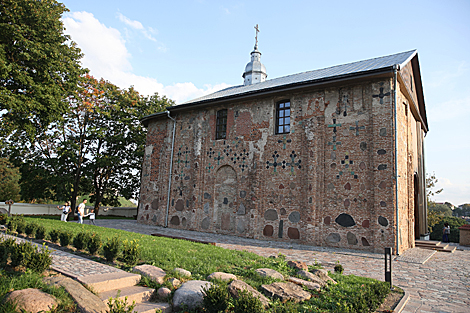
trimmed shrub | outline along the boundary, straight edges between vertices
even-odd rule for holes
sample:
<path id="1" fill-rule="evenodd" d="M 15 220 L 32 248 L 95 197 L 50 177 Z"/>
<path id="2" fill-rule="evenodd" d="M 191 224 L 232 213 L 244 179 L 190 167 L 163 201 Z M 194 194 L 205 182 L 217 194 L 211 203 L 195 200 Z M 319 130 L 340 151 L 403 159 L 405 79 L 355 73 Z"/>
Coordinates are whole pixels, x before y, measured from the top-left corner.
<path id="1" fill-rule="evenodd" d="M 7 225 L 8 219 L 9 221 L 8 215 L 9 214 L 0 214 L 0 225 Z"/>
<path id="2" fill-rule="evenodd" d="M 50 240 L 54 243 L 57 243 L 59 241 L 60 231 L 61 230 L 54 229 L 49 232 L 49 236 Z"/>
<path id="3" fill-rule="evenodd" d="M 38 225 L 38 228 L 37 228 L 35 237 L 36 239 L 41 240 L 45 238 L 46 234 L 46 228 L 42 225 Z"/>
<path id="4" fill-rule="evenodd" d="M 96 233 L 92 233 L 89 237 L 89 239 L 87 243 L 87 248 L 90 254 L 93 255 L 101 248 L 102 244 L 101 237 Z"/>
<path id="5" fill-rule="evenodd" d="M 29 237 L 35 237 L 37 229 L 38 229 L 38 224 L 33 222 L 31 223 L 26 223 L 25 232 L 25 234 Z"/>
<path id="6" fill-rule="evenodd" d="M 16 246 L 16 242 L 14 238 L 9 238 L 5 240 L 0 240 L 0 268 L 4 268 L 7 264 L 9 256 L 10 256 L 11 252 L 13 246 Z"/>
<path id="7" fill-rule="evenodd" d="M 6 226 L 10 231 L 15 232 L 17 227 L 17 219 L 13 216 L 9 218 L 7 222 Z"/>
<path id="8" fill-rule="evenodd" d="M 132 266 L 136 265 L 140 257 L 140 247 L 137 241 L 135 240 L 124 240 L 123 245 L 121 260 L 125 263 L 130 266 Z"/>
<path id="9" fill-rule="evenodd" d="M 334 271 L 337 273 L 342 274 L 344 270 L 343 266 L 338 262 L 340 261 L 337 261 L 336 265 L 334 267 Z"/>
<path id="10" fill-rule="evenodd" d="M 118 237 L 114 237 L 110 239 L 109 239 L 103 247 L 103 252 L 105 259 L 109 262 L 113 262 L 118 256 L 120 248 L 120 240 Z"/>
<path id="11" fill-rule="evenodd" d="M 83 250 L 86 248 L 88 240 L 89 240 L 89 236 L 88 234 L 84 232 L 80 232 L 80 233 L 76 235 L 73 239 L 73 246 L 78 250 Z"/>
<path id="12" fill-rule="evenodd" d="M 212 313 L 225 312 L 229 305 L 229 302 L 231 298 L 228 291 L 226 286 L 214 284 L 209 288 L 204 288 L 203 306 L 207 312 Z"/>
<path id="13" fill-rule="evenodd" d="M 72 233 L 69 231 L 62 231 L 59 233 L 59 237 L 60 245 L 64 247 L 68 246 L 72 241 L 73 239 L 73 233 Z"/>
<path id="14" fill-rule="evenodd" d="M 26 266 L 31 257 L 31 256 L 35 251 L 36 249 L 28 242 L 24 242 L 15 245 L 11 248 L 11 252 L 10 256 L 11 260 L 11 265 L 12 267 L 16 267 L 21 265 Z"/>
<path id="15" fill-rule="evenodd" d="M 30 256 L 29 260 L 27 260 L 27 262 L 26 267 L 37 273 L 41 273 L 48 269 L 52 263 L 51 251 L 43 244 L 43 247 L 39 250 L 35 249 L 35 250 Z"/>
<path id="16" fill-rule="evenodd" d="M 242 290 L 239 294 L 239 298 L 234 300 L 234 313 L 262 313 L 265 311 L 264 306 L 260 300 L 252 295 L 247 291 L 246 290 Z"/>
<path id="17" fill-rule="evenodd" d="M 451 231 L 449 235 L 449 241 L 458 243 L 460 239 L 460 232 L 458 228 L 461 226 L 466 224 L 466 221 L 464 219 L 456 217 L 445 217 L 432 227 L 432 231 L 430 237 L 431 240 L 434 240 L 441 241 L 443 237 L 443 233 L 444 223 L 448 222 L 451 229 Z"/>
<path id="18" fill-rule="evenodd" d="M 127 302 L 127 298 L 126 296 L 124 300 L 119 299 L 119 291 L 118 294 L 116 298 L 109 298 L 108 301 L 109 313 L 135 313 L 134 309 L 136 305 L 134 300 L 133 303 L 128 305 Z"/>

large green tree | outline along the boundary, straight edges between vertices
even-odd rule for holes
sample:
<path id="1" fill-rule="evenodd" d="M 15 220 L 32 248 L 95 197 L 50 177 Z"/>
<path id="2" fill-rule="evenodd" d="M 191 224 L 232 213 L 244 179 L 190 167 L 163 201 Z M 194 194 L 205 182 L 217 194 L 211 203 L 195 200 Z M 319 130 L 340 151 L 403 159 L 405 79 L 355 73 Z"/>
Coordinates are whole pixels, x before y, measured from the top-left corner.
<path id="1" fill-rule="evenodd" d="M 50 122 L 60 118 L 61 114 L 68 110 L 68 104 L 62 100 L 76 89 L 77 83 L 80 77 L 85 71 L 81 67 L 79 62 L 82 56 L 79 48 L 71 41 L 69 36 L 64 34 L 64 26 L 60 19 L 62 14 L 67 10 L 63 4 L 53 0 L 0 0 L 0 138 L 5 137 L 19 128 L 26 130 L 30 136 L 36 135 L 38 129 L 44 129 Z"/>
<path id="2" fill-rule="evenodd" d="M 10 199 L 16 202 L 20 200 L 20 196 L 19 192 L 20 192 L 19 180 L 20 176 L 18 168 L 16 168 L 5 158 L 0 158 L 0 201 L 6 201 Z"/>

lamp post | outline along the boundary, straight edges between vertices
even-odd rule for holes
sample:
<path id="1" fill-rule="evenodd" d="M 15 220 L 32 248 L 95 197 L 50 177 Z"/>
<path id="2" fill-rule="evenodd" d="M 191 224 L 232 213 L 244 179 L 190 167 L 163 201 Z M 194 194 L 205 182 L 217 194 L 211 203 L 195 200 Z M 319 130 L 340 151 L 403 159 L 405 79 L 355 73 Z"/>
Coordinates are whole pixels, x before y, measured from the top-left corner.
<path id="1" fill-rule="evenodd" d="M 9 205 L 9 213 L 11 216 L 11 205 L 14 204 L 14 201 L 10 199 L 11 200 L 4 201 L 6 202 L 4 203 Z"/>

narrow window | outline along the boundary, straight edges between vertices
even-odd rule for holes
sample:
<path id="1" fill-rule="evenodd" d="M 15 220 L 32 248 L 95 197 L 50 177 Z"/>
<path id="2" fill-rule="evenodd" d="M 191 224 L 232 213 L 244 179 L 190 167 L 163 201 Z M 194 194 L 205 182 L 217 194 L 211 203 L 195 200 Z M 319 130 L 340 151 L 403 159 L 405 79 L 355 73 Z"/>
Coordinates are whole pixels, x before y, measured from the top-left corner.
<path id="1" fill-rule="evenodd" d="M 277 102 L 276 109 L 276 129 L 275 133 L 277 134 L 281 134 L 290 133 L 290 102 L 289 100 L 285 100 L 278 103 Z"/>
<path id="2" fill-rule="evenodd" d="M 221 139 L 226 139 L 227 121 L 227 111 L 228 110 L 225 109 L 217 111 L 216 128 L 216 140 Z"/>
<path id="3" fill-rule="evenodd" d="M 410 73 L 410 81 L 411 91 L 413 91 L 413 77 Z"/>

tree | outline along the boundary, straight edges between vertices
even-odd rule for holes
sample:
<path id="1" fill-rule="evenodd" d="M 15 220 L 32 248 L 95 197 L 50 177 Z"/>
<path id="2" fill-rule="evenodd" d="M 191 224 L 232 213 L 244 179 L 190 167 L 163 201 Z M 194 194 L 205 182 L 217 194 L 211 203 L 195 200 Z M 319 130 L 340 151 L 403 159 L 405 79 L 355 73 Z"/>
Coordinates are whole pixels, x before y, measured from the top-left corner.
<path id="1" fill-rule="evenodd" d="M 81 52 L 74 42 L 70 41 L 70 37 L 63 33 L 64 27 L 60 19 L 63 12 L 68 11 L 63 4 L 53 0 L 1 0 L 0 6 L 0 138 L 5 137 L 19 128 L 26 130 L 31 138 L 40 129 L 44 129 L 51 122 L 59 118 L 68 108 L 68 104 L 62 100 L 75 90 L 80 77 L 85 71 L 80 67 Z"/>
<path id="2" fill-rule="evenodd" d="M 442 192 L 443 190 L 442 188 L 438 190 L 434 191 L 433 190 L 435 187 L 438 181 L 438 180 L 436 177 L 434 171 L 433 174 L 426 174 L 426 193 L 428 206 L 430 206 L 432 203 L 431 197 L 432 197 L 436 194 L 438 194 Z"/>
<path id="3" fill-rule="evenodd" d="M 20 200 L 20 196 L 19 191 L 20 191 L 19 180 L 20 176 L 19 169 L 14 167 L 8 160 L 4 158 L 0 158 L 0 201 L 6 201 L 10 199 L 16 202 Z"/>
<path id="4" fill-rule="evenodd" d="M 437 212 L 441 214 L 439 215 L 446 216 L 452 216 L 452 211 L 447 205 L 443 204 L 439 204 L 432 202 L 431 203 L 429 207 L 428 206 L 429 211 Z"/>

